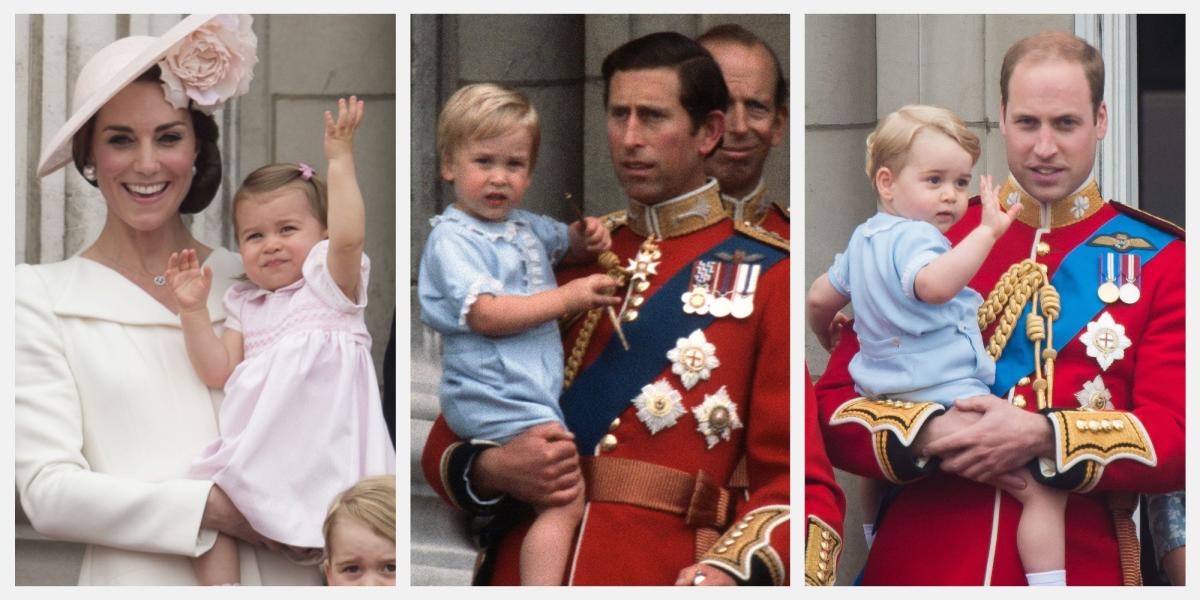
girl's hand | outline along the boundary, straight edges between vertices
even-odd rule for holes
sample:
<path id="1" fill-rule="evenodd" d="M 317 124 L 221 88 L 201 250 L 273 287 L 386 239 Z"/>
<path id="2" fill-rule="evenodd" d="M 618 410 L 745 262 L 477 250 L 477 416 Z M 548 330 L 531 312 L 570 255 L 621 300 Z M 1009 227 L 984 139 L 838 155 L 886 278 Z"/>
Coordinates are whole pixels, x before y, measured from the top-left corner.
<path id="1" fill-rule="evenodd" d="M 609 230 L 601 224 L 600 220 L 594 217 L 584 217 L 571 226 L 579 233 L 579 240 L 585 252 L 597 255 L 611 248 L 611 236 Z"/>
<path id="2" fill-rule="evenodd" d="M 1021 204 L 1015 204 L 1007 209 L 1001 208 L 999 197 L 1000 185 L 993 186 L 993 178 L 989 175 L 981 175 L 980 189 L 982 209 L 981 226 L 990 229 L 994 239 L 998 239 L 1006 232 L 1023 208 Z"/>
<path id="3" fill-rule="evenodd" d="M 613 278 L 603 274 L 594 274 L 576 279 L 559 288 L 564 295 L 564 302 L 567 315 L 587 310 L 592 308 L 620 304 L 621 299 L 612 294 L 616 287 L 617 283 Z"/>
<path id="4" fill-rule="evenodd" d="M 352 157 L 354 134 L 363 117 L 364 111 L 364 102 L 351 95 L 349 102 L 342 98 L 338 100 L 338 113 L 336 122 L 330 110 L 324 112 L 325 134 L 324 146 L 326 157 L 329 161 Z"/>
<path id="5" fill-rule="evenodd" d="M 201 269 L 195 249 L 186 249 L 170 255 L 165 275 L 170 288 L 175 298 L 181 313 L 206 309 L 208 296 L 210 292 L 213 278 L 212 268 L 207 266 Z"/>

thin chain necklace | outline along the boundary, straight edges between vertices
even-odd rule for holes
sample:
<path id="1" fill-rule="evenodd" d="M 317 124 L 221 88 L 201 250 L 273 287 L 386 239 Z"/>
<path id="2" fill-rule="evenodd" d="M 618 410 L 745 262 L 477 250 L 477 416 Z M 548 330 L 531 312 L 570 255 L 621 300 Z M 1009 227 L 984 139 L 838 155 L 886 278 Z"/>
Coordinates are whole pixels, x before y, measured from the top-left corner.
<path id="1" fill-rule="evenodd" d="M 155 274 L 145 271 L 144 266 L 139 274 L 125 267 L 118 261 L 107 254 L 102 254 L 98 252 L 97 254 L 101 256 L 108 265 L 131 279 L 138 278 L 149 278 L 156 287 L 162 287 L 166 285 L 167 281 L 165 273 Z"/>

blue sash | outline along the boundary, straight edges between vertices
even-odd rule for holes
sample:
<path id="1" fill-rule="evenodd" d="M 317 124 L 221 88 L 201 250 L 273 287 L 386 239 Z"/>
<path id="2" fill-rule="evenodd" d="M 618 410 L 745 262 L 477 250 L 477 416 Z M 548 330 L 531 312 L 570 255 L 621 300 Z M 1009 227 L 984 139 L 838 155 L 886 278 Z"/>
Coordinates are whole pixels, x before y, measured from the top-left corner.
<path id="1" fill-rule="evenodd" d="M 1101 256 L 1115 249 L 1085 244 L 1079 245 L 1066 256 L 1050 280 L 1059 293 L 1063 309 L 1053 326 L 1054 349 L 1060 353 L 1065 345 L 1075 339 L 1078 332 L 1107 306 L 1097 295 L 1097 289 L 1101 282 L 1098 275 Z M 1118 214 L 1098 228 L 1088 239 L 1105 234 L 1125 233 L 1131 237 L 1145 239 L 1153 245 L 1153 249 L 1129 249 L 1122 254 L 1138 254 L 1144 268 L 1175 236 L 1124 214 Z M 995 381 L 991 388 L 993 394 L 1003 397 L 1020 378 L 1031 373 L 1034 363 L 1034 346 L 1021 336 L 1021 340 L 1010 339 L 996 365 Z M 1022 331 L 1026 317 L 1032 308 L 1028 302 L 1018 320 L 1016 329 Z"/>
<path id="2" fill-rule="evenodd" d="M 681 297 L 688 290 L 692 271 L 685 266 L 664 283 L 640 308 L 637 320 L 622 325 L 631 350 L 625 351 L 613 333 L 598 358 L 577 376 L 571 387 L 564 392 L 560 402 L 568 429 L 575 434 L 578 451 L 582 455 L 590 455 L 613 419 L 625 411 L 644 386 L 667 367 L 666 354 L 678 341 L 697 329 L 706 329 L 715 318 L 710 315 L 684 314 Z M 732 254 L 740 250 L 747 254 L 761 254 L 764 258 L 760 262 L 762 274 L 787 255 L 782 250 L 750 238 L 734 234 L 695 260 L 718 260 L 716 253 Z"/>

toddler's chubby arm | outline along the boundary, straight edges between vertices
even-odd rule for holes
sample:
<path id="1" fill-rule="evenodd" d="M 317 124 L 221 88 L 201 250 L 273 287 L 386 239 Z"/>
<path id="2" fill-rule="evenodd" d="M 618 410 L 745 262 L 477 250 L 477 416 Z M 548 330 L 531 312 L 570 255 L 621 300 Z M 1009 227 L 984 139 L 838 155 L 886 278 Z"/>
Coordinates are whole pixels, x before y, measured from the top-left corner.
<path id="1" fill-rule="evenodd" d="M 821 344 L 827 351 L 831 351 L 837 342 L 835 338 L 844 324 L 848 319 L 839 312 L 850 300 L 838 292 L 830 282 L 827 274 L 822 274 L 811 286 L 806 298 L 807 310 L 807 318 L 809 325 Z"/>
<path id="2" fill-rule="evenodd" d="M 594 217 L 585 217 L 571 224 L 568 228 L 569 246 L 568 251 L 562 261 L 563 264 L 580 264 L 588 262 L 611 247 L 611 235 L 608 229 L 601 224 L 600 220 Z"/>
<path id="3" fill-rule="evenodd" d="M 221 389 L 233 371 L 243 358 L 243 338 L 241 332 L 226 328 L 219 339 L 213 331 L 210 314 L 207 308 L 207 301 L 211 288 L 213 273 L 211 267 L 206 266 L 201 269 L 195 250 L 186 249 L 170 256 L 165 274 L 177 303 L 188 356 L 198 375 L 210 388 Z"/>
<path id="4" fill-rule="evenodd" d="M 363 197 L 357 181 L 353 156 L 353 142 L 354 134 L 364 115 L 364 102 L 351 95 L 348 103 L 344 98 L 338 100 L 338 112 L 336 121 L 329 110 L 324 113 L 325 134 L 324 149 L 329 164 L 328 181 L 328 233 L 329 239 L 328 268 L 331 276 L 348 299 L 357 302 L 361 280 L 361 263 L 365 238 L 365 211 Z"/>
<path id="5" fill-rule="evenodd" d="M 998 197 L 1000 186 L 993 186 L 992 176 L 981 176 L 980 186 L 982 209 L 981 223 L 950 250 L 933 260 L 918 272 L 914 284 L 917 297 L 922 301 L 933 304 L 942 304 L 949 301 L 965 287 L 978 270 L 998 238 L 1005 233 L 1022 209 L 1021 204 L 1016 204 L 1006 210 L 1001 209 Z"/>
<path id="6" fill-rule="evenodd" d="M 482 293 L 471 307 L 466 319 L 471 331 L 488 336 L 500 336 L 514 334 L 563 316 L 596 307 L 619 304 L 621 300 L 612 294 L 616 284 L 615 279 L 603 274 L 594 274 L 571 281 L 563 286 L 528 296 L 498 296 Z"/>

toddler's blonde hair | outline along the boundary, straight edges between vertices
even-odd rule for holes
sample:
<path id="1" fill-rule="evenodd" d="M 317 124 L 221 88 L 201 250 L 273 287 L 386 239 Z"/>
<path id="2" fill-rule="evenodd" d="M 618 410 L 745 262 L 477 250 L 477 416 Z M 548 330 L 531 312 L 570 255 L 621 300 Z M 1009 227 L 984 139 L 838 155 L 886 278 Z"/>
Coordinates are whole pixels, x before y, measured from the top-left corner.
<path id="1" fill-rule="evenodd" d="M 886 167 L 894 174 L 899 172 L 906 164 L 914 140 L 919 133 L 925 130 L 933 130 L 947 135 L 971 156 L 972 165 L 976 162 L 981 152 L 979 137 L 969 129 L 961 119 L 951 111 L 941 107 L 926 105 L 907 105 L 882 118 L 866 141 L 866 172 L 872 183 L 879 169 Z"/>
<path id="2" fill-rule="evenodd" d="M 396 531 L 395 477 L 391 475 L 366 477 L 338 495 L 332 502 L 323 525 L 323 535 L 325 542 L 325 555 L 327 559 L 331 556 L 331 535 L 337 524 L 347 519 L 353 519 L 365 525 L 374 533 L 395 543 Z"/>
<path id="3" fill-rule="evenodd" d="M 446 167 L 453 161 L 455 153 L 466 143 L 473 140 L 486 140 L 506 135 L 521 128 L 527 129 L 531 134 L 530 171 L 535 167 L 540 140 L 540 125 L 538 115 L 528 97 L 520 91 L 493 83 L 480 83 L 465 86 L 456 91 L 447 101 L 439 117 L 437 127 L 437 150 L 442 166 Z"/>

